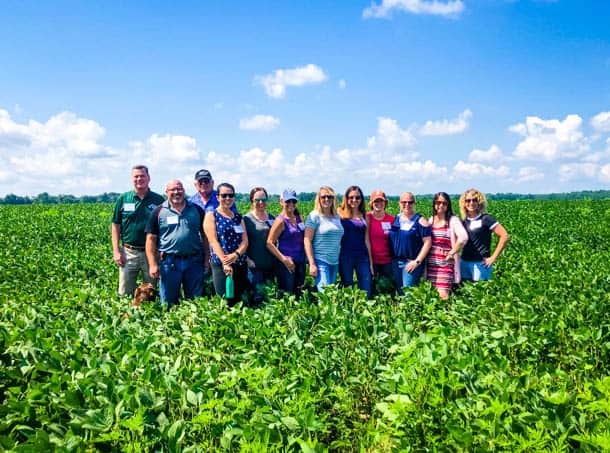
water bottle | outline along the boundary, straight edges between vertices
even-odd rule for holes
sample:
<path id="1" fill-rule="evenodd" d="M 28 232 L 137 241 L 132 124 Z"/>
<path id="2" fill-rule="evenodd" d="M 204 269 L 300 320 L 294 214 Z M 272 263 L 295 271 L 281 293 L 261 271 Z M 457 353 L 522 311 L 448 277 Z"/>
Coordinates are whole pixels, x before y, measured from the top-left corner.
<path id="1" fill-rule="evenodd" d="M 227 299 L 230 299 L 234 297 L 234 282 L 232 276 L 233 275 L 227 275 L 226 280 L 226 282 L 225 295 Z"/>

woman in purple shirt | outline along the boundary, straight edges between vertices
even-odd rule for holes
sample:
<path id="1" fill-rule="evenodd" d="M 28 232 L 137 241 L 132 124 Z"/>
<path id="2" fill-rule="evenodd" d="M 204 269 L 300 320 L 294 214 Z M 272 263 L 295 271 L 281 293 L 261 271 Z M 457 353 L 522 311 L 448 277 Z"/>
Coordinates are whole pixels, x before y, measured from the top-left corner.
<path id="1" fill-rule="evenodd" d="M 341 240 L 341 246 L 339 260 L 339 270 L 342 286 L 354 286 L 353 276 L 355 271 L 359 289 L 366 291 L 367 297 L 371 299 L 371 277 L 373 273 L 373 268 L 363 193 L 359 186 L 350 186 L 346 191 L 341 205 L 338 210 L 344 230 L 344 234 Z"/>
<path id="2" fill-rule="evenodd" d="M 304 225 L 301 217 L 296 207 L 297 201 L 296 192 L 292 189 L 285 189 L 280 200 L 282 211 L 276 218 L 270 230 L 266 244 L 267 248 L 278 260 L 276 268 L 276 275 L 279 289 L 299 296 L 305 279 Z"/>

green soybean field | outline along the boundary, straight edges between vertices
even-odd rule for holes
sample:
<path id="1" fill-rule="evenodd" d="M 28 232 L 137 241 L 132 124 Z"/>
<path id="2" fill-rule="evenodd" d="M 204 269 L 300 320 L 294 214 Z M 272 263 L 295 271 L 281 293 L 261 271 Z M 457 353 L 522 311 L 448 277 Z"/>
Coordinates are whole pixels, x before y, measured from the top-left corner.
<path id="1" fill-rule="evenodd" d="M 307 292 L 299 299 L 268 286 L 266 302 L 258 309 L 239 307 L 229 310 L 218 297 L 202 297 L 165 312 L 156 302 L 131 309 L 130 300 L 116 296 L 117 269 L 112 262 L 110 239 L 111 204 L 0 206 L 0 451 L 93 451 L 160 452 L 260 451 L 349 452 L 433 451 L 456 452 L 596 452 L 610 449 L 610 200 L 494 201 L 490 202 L 489 211 L 507 228 L 512 240 L 496 264 L 492 282 L 465 283 L 444 303 L 426 281 L 399 297 L 384 293 L 369 301 L 358 289 L 331 288 L 321 296 Z M 430 214 L 429 200 L 418 201 L 419 212 Z"/>

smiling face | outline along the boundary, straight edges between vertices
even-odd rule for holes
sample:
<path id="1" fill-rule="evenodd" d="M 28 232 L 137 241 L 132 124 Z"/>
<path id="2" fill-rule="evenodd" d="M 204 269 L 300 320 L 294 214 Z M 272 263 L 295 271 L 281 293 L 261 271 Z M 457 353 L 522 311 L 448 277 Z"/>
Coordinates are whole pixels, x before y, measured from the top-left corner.
<path id="1" fill-rule="evenodd" d="M 167 183 L 165 192 L 171 205 L 174 206 L 181 206 L 185 203 L 184 196 L 184 188 L 182 184 L 179 180 L 173 180 Z"/>
<path id="2" fill-rule="evenodd" d="M 262 190 L 258 190 L 253 194 L 252 199 L 252 209 L 263 213 L 266 209 L 268 200 L 267 194 Z"/>
<path id="3" fill-rule="evenodd" d="M 226 210 L 230 210 L 230 209 L 234 202 L 234 197 L 235 195 L 234 190 L 227 186 L 221 185 L 218 189 L 218 194 L 217 196 L 221 207 Z"/>
<path id="4" fill-rule="evenodd" d="M 467 192 L 464 199 L 464 204 L 466 212 L 469 217 L 475 217 L 479 214 L 480 202 L 477 193 L 473 192 Z"/>
<path id="5" fill-rule="evenodd" d="M 441 195 L 440 194 L 434 202 L 434 209 L 437 215 L 444 217 L 446 216 L 448 207 L 448 200 L 443 196 Z"/>
<path id="6" fill-rule="evenodd" d="M 325 189 L 322 189 L 319 194 L 320 204 L 324 212 L 330 211 L 334 203 L 334 200 L 335 196 L 329 191 Z"/>
<path id="7" fill-rule="evenodd" d="M 293 216 L 297 206 L 297 201 L 295 200 L 287 200 L 289 201 L 280 200 L 280 204 L 282 205 L 284 213 L 289 216 L 291 217 Z"/>
<path id="8" fill-rule="evenodd" d="M 213 179 L 207 178 L 203 178 L 195 182 L 195 186 L 196 190 L 206 198 L 210 198 L 209 197 L 213 191 L 214 183 Z"/>
<path id="9" fill-rule="evenodd" d="M 352 210 L 358 210 L 360 206 L 363 202 L 362 194 L 357 190 L 353 190 L 347 193 L 347 203 L 348 207 Z"/>
<path id="10" fill-rule="evenodd" d="M 414 195 L 410 192 L 404 192 L 400 197 L 399 203 L 401 208 L 402 213 L 406 216 L 410 217 L 413 215 L 415 206 L 415 199 Z"/>
<path id="11" fill-rule="evenodd" d="M 385 200 L 381 198 L 376 198 L 378 199 L 373 200 L 372 207 L 373 213 L 378 215 L 385 214 L 386 201 Z"/>
<path id="12" fill-rule="evenodd" d="M 133 169 L 131 176 L 134 187 L 134 190 L 138 193 L 140 193 L 148 191 L 150 179 L 150 177 L 147 171 L 143 169 Z"/>

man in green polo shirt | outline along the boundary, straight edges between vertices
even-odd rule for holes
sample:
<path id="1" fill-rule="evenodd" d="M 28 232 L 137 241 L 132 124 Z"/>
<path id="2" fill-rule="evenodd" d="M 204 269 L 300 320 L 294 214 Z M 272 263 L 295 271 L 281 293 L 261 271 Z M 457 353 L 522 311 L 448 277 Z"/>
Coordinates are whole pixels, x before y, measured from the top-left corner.
<path id="1" fill-rule="evenodd" d="M 157 283 L 150 275 L 145 250 L 146 236 L 145 227 L 152 210 L 165 201 L 163 197 L 149 189 L 150 178 L 148 168 L 142 164 L 132 167 L 131 177 L 134 186 L 134 190 L 121 194 L 116 201 L 112 219 L 111 232 L 114 263 L 119 266 L 119 281 L 118 294 L 122 296 L 133 296 L 137 283 L 138 274 L 142 271 L 142 278 L 144 282 Z"/>

